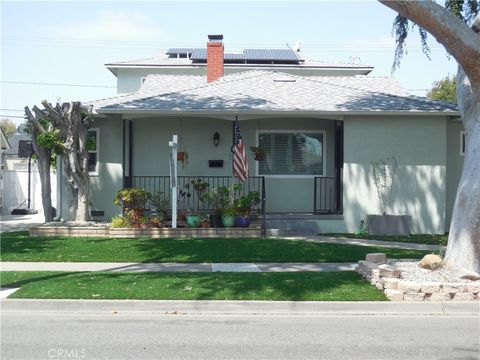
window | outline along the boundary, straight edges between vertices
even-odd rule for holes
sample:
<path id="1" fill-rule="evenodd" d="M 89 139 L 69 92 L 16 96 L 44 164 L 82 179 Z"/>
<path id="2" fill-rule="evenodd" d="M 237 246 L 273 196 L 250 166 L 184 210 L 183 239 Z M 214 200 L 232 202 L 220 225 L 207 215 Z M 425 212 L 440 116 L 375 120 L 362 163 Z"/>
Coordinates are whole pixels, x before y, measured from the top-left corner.
<path id="1" fill-rule="evenodd" d="M 465 131 L 461 131 L 460 134 L 460 155 L 464 155 L 465 154 L 466 138 L 466 133 Z"/>
<path id="2" fill-rule="evenodd" d="M 88 134 L 87 147 L 89 156 L 88 161 L 88 170 L 91 175 L 98 175 L 98 167 L 99 145 L 99 128 L 94 129 L 89 129 Z"/>
<path id="3" fill-rule="evenodd" d="M 263 159 L 259 161 L 258 168 L 259 175 L 303 176 L 304 175 L 324 175 L 324 165 L 325 133 L 317 131 L 315 132 L 302 131 L 298 132 L 268 131 L 261 132 L 258 137 L 258 146 L 264 151 L 265 155 Z"/>

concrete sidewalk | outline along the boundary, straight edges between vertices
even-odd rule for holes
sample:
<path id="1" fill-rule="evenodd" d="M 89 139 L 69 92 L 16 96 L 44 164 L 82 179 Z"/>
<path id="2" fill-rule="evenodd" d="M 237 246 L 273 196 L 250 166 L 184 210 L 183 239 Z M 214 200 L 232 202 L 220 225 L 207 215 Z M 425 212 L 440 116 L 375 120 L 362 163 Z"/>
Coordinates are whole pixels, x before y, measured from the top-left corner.
<path id="1" fill-rule="evenodd" d="M 1 301 L 2 312 L 15 313 L 26 312 L 33 313 L 70 313 L 90 315 L 103 314 L 143 315 L 147 316 L 160 315 L 171 316 L 194 315 L 258 315 L 283 316 L 287 315 L 310 316 L 404 316 L 445 316 L 458 315 L 479 317 L 480 303 L 476 302 L 350 302 L 340 301 L 336 302 L 322 301 L 245 301 L 169 300 L 47 300 L 25 299 L 6 299 Z"/>
<path id="2" fill-rule="evenodd" d="M 181 263 L 127 263 L 87 262 L 0 262 L 0 271 L 54 271 L 77 272 L 102 271 L 117 272 L 291 272 L 306 271 L 321 272 L 344 271 L 352 271 L 357 264 L 356 262 L 348 263 L 205 263 L 201 264 L 189 263 L 185 264 Z"/>

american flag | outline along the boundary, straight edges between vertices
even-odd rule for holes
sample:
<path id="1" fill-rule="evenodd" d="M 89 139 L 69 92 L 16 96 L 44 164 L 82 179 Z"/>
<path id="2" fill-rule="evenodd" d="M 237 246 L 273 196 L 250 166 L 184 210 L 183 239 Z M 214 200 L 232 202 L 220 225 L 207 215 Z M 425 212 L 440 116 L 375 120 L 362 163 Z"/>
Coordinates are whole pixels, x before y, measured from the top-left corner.
<path id="1" fill-rule="evenodd" d="M 241 180 L 244 181 L 248 178 L 248 165 L 245 150 L 241 136 L 238 118 L 235 119 L 233 126 L 233 174 Z"/>

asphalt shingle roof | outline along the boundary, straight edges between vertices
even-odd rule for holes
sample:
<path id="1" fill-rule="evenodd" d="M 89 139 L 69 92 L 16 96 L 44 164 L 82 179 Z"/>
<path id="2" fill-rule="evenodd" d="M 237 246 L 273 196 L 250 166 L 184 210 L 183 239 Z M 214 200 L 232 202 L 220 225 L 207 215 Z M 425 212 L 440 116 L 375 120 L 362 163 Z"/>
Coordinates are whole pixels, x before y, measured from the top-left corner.
<path id="1" fill-rule="evenodd" d="M 22 140 L 31 140 L 30 135 L 26 134 L 14 134 L 13 136 L 12 134 L 8 140 L 10 145 L 10 149 L 5 150 L 4 153 L 7 155 L 18 155 L 19 145 L 19 141 Z"/>
<path id="2" fill-rule="evenodd" d="M 152 110 L 165 111 L 224 111 L 249 110 L 262 112 L 277 111 L 349 112 L 377 111 L 404 112 L 426 111 L 437 112 L 457 112 L 457 105 L 409 95 L 394 79 L 362 76 L 348 77 L 299 76 L 273 71 L 254 70 L 225 76 L 224 78 L 208 84 L 205 76 L 189 75 L 149 75 L 138 92 L 93 102 L 94 107 L 97 112 L 119 111 L 123 110 L 138 111 Z"/>

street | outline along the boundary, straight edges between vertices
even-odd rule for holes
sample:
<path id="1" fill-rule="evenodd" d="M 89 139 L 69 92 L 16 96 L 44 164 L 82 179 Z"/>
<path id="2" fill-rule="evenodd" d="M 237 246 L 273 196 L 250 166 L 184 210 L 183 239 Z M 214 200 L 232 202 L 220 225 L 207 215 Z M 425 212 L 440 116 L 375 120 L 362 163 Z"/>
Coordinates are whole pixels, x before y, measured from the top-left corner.
<path id="1" fill-rule="evenodd" d="M 182 311 L 153 312 L 149 310 L 142 311 L 112 310 L 108 312 L 104 309 L 87 311 L 85 305 L 78 311 L 67 308 L 60 311 L 44 310 L 24 310 L 10 306 L 2 309 L 1 359 L 403 359 L 479 359 L 479 318 L 474 314 L 463 313 L 442 315 L 398 314 L 386 315 L 376 314 L 368 315 L 356 314 L 310 313 L 278 312 L 255 314 L 233 312 L 225 314 L 212 312 L 190 314 Z"/>

